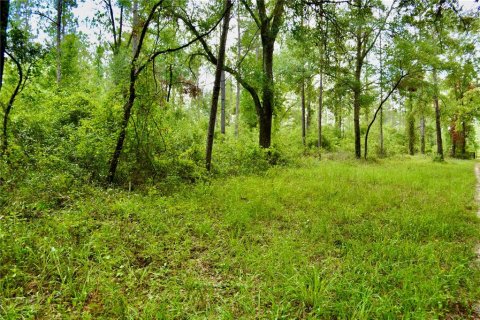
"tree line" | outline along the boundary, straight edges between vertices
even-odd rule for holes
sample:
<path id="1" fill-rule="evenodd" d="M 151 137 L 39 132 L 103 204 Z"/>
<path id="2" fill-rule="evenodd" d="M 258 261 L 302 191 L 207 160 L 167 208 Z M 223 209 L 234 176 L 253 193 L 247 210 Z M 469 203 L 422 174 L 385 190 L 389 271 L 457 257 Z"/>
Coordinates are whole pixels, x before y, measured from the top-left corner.
<path id="1" fill-rule="evenodd" d="M 214 141 L 232 133 L 235 140 L 252 133 L 256 134 L 259 152 L 254 155 L 275 163 L 275 134 L 285 131 L 306 150 L 317 152 L 345 149 L 359 159 L 373 153 L 368 147 L 374 144 L 377 157 L 400 151 L 410 154 L 429 152 L 441 161 L 445 155 L 444 140 L 448 143 L 450 156 L 466 158 L 475 148 L 475 121 L 479 113 L 478 7 L 465 8 L 455 0 L 390 1 L 368 0 L 218 0 L 211 2 L 181 0 L 86 0 L 11 0 L 0 2 L 0 101 L 3 112 L 1 154 L 8 164 L 37 166 L 46 162 L 53 166 L 63 165 L 86 172 L 93 178 L 111 183 L 135 172 L 142 176 L 168 176 L 171 171 L 183 172 L 202 166 L 210 172 L 214 159 Z M 87 3 L 95 8 L 87 34 L 81 32 L 75 9 Z M 209 83 L 202 88 L 201 77 Z M 220 119 L 216 119 L 220 103 Z"/>

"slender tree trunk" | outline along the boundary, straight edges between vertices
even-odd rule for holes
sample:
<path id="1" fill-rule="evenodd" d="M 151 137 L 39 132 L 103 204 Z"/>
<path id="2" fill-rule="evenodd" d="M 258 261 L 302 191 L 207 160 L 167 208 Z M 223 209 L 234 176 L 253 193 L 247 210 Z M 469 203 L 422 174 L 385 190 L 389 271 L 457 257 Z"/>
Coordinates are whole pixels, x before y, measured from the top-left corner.
<path id="1" fill-rule="evenodd" d="M 420 129 L 421 139 L 420 137 L 421 143 L 421 154 L 424 155 L 425 153 L 425 117 L 423 113 L 420 120 Z"/>
<path id="2" fill-rule="evenodd" d="M 170 102 L 171 95 L 173 83 L 173 68 L 171 63 L 169 66 L 169 79 L 167 91 L 167 102 Z"/>
<path id="3" fill-rule="evenodd" d="M 110 161 L 110 165 L 107 177 L 107 182 L 111 184 L 114 180 L 120 156 L 123 149 L 124 141 L 126 136 L 126 132 L 134 103 L 136 98 L 136 91 L 135 87 L 138 74 L 137 62 L 145 37 L 149 24 L 153 17 L 155 12 L 164 1 L 158 1 L 152 8 L 147 19 L 142 28 L 142 35 L 137 40 L 137 44 L 134 43 L 136 49 L 133 53 L 132 59 L 130 63 L 130 69 L 129 92 L 128 99 L 124 106 L 124 114 L 120 126 L 120 130 L 116 145 Z M 132 30 L 132 39 L 135 34 L 135 30 Z"/>
<path id="4" fill-rule="evenodd" d="M 461 145 L 461 153 L 463 157 L 465 156 L 466 152 L 466 141 L 467 135 L 466 126 L 466 122 L 464 121 L 462 121 L 462 131 L 461 138 L 462 136 Z"/>
<path id="5" fill-rule="evenodd" d="M 13 106 L 15 100 L 22 87 L 22 83 L 24 80 L 23 72 L 21 64 L 14 57 L 10 56 L 16 65 L 19 78 L 16 86 L 9 100 L 5 110 L 3 120 L 3 124 L 2 139 L 3 141 L 1 149 L 1 155 L 6 155 L 8 147 L 8 126 L 9 116 Z"/>
<path id="6" fill-rule="evenodd" d="M 436 128 L 437 152 L 437 154 L 440 158 L 442 160 L 444 159 L 443 146 L 441 127 L 441 113 L 439 104 L 438 79 L 437 71 L 435 68 L 433 71 L 433 77 L 435 90 L 434 97 L 435 118 Z"/>
<path id="7" fill-rule="evenodd" d="M 317 147 L 320 148 L 322 147 L 322 124 L 323 104 L 323 95 L 324 91 L 323 82 L 323 60 L 320 69 L 320 77 L 319 90 L 318 111 L 318 136 Z"/>
<path id="8" fill-rule="evenodd" d="M 226 117 L 226 88 L 225 71 L 222 70 L 221 77 L 221 83 L 220 81 L 221 87 L 221 133 L 225 135 Z"/>
<path id="9" fill-rule="evenodd" d="M 225 16 L 223 22 L 220 44 L 217 63 L 215 75 L 214 85 L 212 95 L 212 99 L 209 123 L 207 138 L 206 151 L 206 167 L 209 172 L 211 168 L 211 163 L 213 147 L 215 126 L 218 104 L 219 95 L 220 91 L 220 85 L 225 59 L 225 55 L 227 38 L 229 26 L 232 3 L 231 0 L 226 0 L 225 3 L 226 9 Z"/>
<path id="10" fill-rule="evenodd" d="M 9 0 L 5 1 L 0 1 L 0 93 L 3 83 L 3 77 L 5 58 L 5 54 L 7 38 L 7 31 L 9 12 Z"/>
<path id="11" fill-rule="evenodd" d="M 353 93 L 354 121 L 354 128 L 355 150 L 355 155 L 357 159 L 361 159 L 361 135 L 360 126 L 361 92 L 361 73 L 363 64 L 362 53 L 362 44 L 361 35 L 357 31 L 356 47 L 357 51 L 356 54 L 355 81 Z"/>
<path id="12" fill-rule="evenodd" d="M 384 136 L 383 127 L 384 123 L 383 116 L 383 108 L 381 108 L 379 114 L 379 152 L 380 156 L 384 156 L 385 152 L 384 151 Z M 380 50 L 379 54 L 380 68 L 380 102 L 383 98 L 383 56 L 382 37 L 382 33 L 380 33 L 379 38 L 379 42 Z"/>
<path id="13" fill-rule="evenodd" d="M 412 92 L 409 92 L 409 110 L 407 118 L 408 124 L 408 145 L 409 153 L 410 155 L 414 155 L 414 151 L 415 133 L 415 121 L 413 111 L 413 101 Z"/>
<path id="14" fill-rule="evenodd" d="M 306 108 L 305 89 L 305 79 L 303 75 L 302 79 L 301 90 L 301 115 L 302 135 L 302 142 L 305 147 L 306 145 Z"/>
<path id="15" fill-rule="evenodd" d="M 239 124 L 240 100 L 241 90 L 239 81 L 237 79 L 236 84 L 236 98 L 235 119 L 235 137 L 238 137 L 239 133 Z M 239 64 L 241 57 L 241 29 L 240 22 L 241 24 L 240 13 L 240 1 L 238 1 L 237 4 L 237 57 L 237 61 Z"/>
<path id="16" fill-rule="evenodd" d="M 61 80 L 62 75 L 61 70 L 61 45 L 63 29 L 63 0 L 56 0 L 56 9 L 57 13 L 56 24 L 56 77 L 57 84 L 59 84 Z"/>
<path id="17" fill-rule="evenodd" d="M 114 179 L 116 172 L 121 153 L 123 149 L 124 141 L 126 136 L 126 132 L 131 114 L 132 109 L 135 101 L 136 95 L 135 85 L 136 79 L 135 72 L 136 70 L 132 63 L 130 74 L 129 95 L 127 103 L 124 106 L 124 113 L 121 124 L 120 132 L 117 141 L 115 149 L 110 162 L 110 166 L 107 178 L 107 183 L 112 183 Z"/>

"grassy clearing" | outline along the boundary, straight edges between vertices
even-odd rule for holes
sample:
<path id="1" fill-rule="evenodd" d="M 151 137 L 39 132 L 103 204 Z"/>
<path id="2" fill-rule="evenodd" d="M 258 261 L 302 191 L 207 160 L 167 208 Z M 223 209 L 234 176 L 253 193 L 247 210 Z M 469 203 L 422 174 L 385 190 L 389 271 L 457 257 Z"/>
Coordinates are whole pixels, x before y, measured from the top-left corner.
<path id="1" fill-rule="evenodd" d="M 32 205 L 14 201 L 15 193 L 11 194 L 9 205 L 0 210 L 0 317 L 6 319 L 33 318 L 124 318 L 128 319 L 197 318 L 227 319 L 256 318 L 395 319 L 468 318 L 474 302 L 480 299 L 480 273 L 474 265 L 475 255 L 472 249 L 480 240 L 474 197 L 475 181 L 472 162 L 433 163 L 427 160 L 415 160 L 372 163 L 322 161 L 297 169 L 272 169 L 263 176 L 238 177 L 190 187 L 165 198 L 152 188 L 147 194 L 126 193 L 114 190 L 91 189 L 87 195 L 72 198 L 62 210 L 51 210 L 40 201 Z"/>

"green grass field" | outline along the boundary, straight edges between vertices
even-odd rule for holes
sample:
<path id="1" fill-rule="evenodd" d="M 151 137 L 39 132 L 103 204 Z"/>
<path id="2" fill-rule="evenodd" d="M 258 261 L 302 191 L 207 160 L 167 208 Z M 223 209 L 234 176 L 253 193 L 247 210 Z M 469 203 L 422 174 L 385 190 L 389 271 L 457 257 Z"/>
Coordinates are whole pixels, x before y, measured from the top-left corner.
<path id="1" fill-rule="evenodd" d="M 44 204 L 40 195 L 36 203 L 26 203 L 12 190 L 6 208 L 0 209 L 0 319 L 40 318 L 109 319 L 289 319 L 308 318 L 331 319 L 464 319 L 472 317 L 472 305 L 480 300 L 480 273 L 475 261 L 474 247 L 480 242 L 480 221 L 476 216 L 474 162 L 454 161 L 439 163 L 418 159 L 401 161 L 359 162 L 314 161 L 300 168 L 275 168 L 260 176 L 237 177 L 188 186 L 167 196 L 154 189 L 139 193 L 89 187 L 85 192 L 71 190 L 55 208 Z"/>

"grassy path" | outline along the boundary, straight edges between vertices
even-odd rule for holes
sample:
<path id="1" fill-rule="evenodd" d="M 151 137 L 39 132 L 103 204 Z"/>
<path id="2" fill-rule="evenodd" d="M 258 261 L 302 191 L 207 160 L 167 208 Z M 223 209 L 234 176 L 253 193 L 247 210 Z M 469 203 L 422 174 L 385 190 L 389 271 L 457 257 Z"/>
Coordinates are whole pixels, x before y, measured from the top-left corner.
<path id="1" fill-rule="evenodd" d="M 84 196 L 75 198 L 63 209 L 43 207 L 38 203 L 20 207 L 21 194 L 12 194 L 11 206 L 0 210 L 0 319 L 34 318 L 203 319 L 272 319 L 276 318 L 357 319 L 403 319 L 472 318 L 473 303 L 480 300 L 480 273 L 474 266 L 476 256 L 472 249 L 479 241 L 480 222 L 476 216 L 474 162 L 453 162 L 442 164 L 416 159 L 407 161 L 386 161 L 381 163 L 315 162 L 303 168 L 289 169 L 272 169 L 263 176 L 237 177 L 189 187 L 169 197 L 161 196 L 154 188 L 147 194 L 125 193 L 113 190 L 92 189 Z"/>

